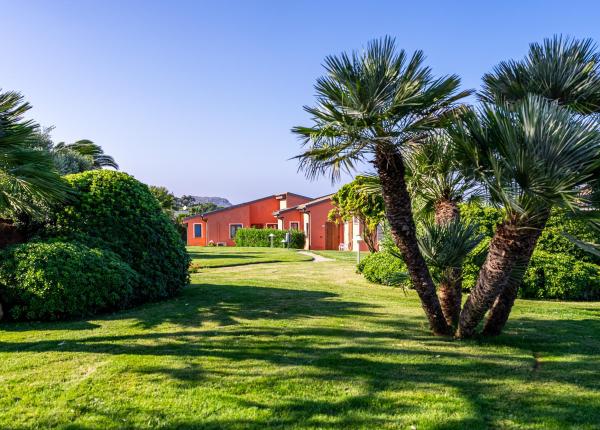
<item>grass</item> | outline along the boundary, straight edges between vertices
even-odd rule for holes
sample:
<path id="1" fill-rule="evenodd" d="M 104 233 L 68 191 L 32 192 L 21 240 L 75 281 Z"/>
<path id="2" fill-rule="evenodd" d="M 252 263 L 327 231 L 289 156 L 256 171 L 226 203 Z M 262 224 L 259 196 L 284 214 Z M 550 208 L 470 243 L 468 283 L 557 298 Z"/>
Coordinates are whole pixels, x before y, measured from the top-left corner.
<path id="1" fill-rule="evenodd" d="M 311 261 L 311 257 L 299 253 L 295 250 L 278 248 L 242 247 L 194 247 L 192 246 L 187 248 L 192 260 L 192 270 L 196 271 L 200 269 L 237 266 L 253 264 L 288 262 Z"/>
<path id="2" fill-rule="evenodd" d="M 119 429 L 244 429 L 287 428 L 441 429 L 597 429 L 600 415 L 600 304 L 519 301 L 505 335 L 492 340 L 458 341 L 430 336 L 415 293 L 371 285 L 355 274 L 351 262 L 338 261 L 322 263 L 293 261 L 207 269 L 192 276 L 193 284 L 176 299 L 101 318 L 75 322 L 0 325 L 0 428 Z M 226 252 L 241 252 L 219 249 L 191 250 L 195 258 L 226 261 Z"/>
<path id="3" fill-rule="evenodd" d="M 357 263 L 357 253 L 353 251 L 345 251 L 325 250 L 320 251 L 310 251 L 316 254 L 321 255 L 325 257 L 334 259 L 338 261 L 353 263 Z M 361 259 L 369 255 L 369 252 L 361 252 Z"/>

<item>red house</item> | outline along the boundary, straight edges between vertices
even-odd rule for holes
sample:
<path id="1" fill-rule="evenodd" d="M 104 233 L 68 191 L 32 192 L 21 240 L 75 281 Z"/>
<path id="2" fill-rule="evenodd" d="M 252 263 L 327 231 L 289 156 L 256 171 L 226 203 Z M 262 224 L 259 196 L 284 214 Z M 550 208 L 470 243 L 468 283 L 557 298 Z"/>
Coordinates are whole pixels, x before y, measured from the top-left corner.
<path id="1" fill-rule="evenodd" d="M 223 246 L 235 246 L 234 240 L 237 229 L 242 228 L 273 228 L 283 230 L 296 229 L 304 232 L 306 236 L 306 242 L 305 249 L 322 250 L 352 250 L 356 245 L 355 237 L 360 229 L 357 222 L 348 222 L 341 224 L 337 224 L 328 220 L 328 213 L 333 207 L 330 195 L 314 199 L 294 193 L 287 192 L 280 194 L 276 194 L 209 212 L 202 215 L 196 215 L 185 218 L 182 222 L 187 225 L 187 244 L 191 246 L 206 246 L 210 243 Z M 361 250 L 366 250 L 365 244 L 360 242 Z"/>

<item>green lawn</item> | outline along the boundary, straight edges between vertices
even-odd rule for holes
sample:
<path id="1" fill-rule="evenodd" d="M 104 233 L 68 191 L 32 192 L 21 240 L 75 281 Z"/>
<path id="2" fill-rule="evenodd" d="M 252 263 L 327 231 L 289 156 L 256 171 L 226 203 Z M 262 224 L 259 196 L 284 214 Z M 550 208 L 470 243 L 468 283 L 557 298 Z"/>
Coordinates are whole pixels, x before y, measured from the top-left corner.
<path id="1" fill-rule="evenodd" d="M 347 251 L 321 250 L 323 251 L 310 251 L 316 254 L 321 255 L 325 257 L 334 259 L 340 261 L 353 263 L 357 263 L 357 252 Z M 361 258 L 363 258 L 370 254 L 368 252 L 361 252 Z"/>
<path id="2" fill-rule="evenodd" d="M 247 265 L 252 264 L 286 262 L 311 261 L 311 257 L 300 254 L 295 250 L 277 248 L 241 247 L 195 247 L 191 246 L 187 248 L 192 260 L 192 267 L 193 271 L 200 269 L 222 267 Z"/>
<path id="3" fill-rule="evenodd" d="M 123 429 L 131 428 L 168 429 L 364 428 L 433 429 L 597 429 L 600 417 L 600 304 L 520 301 L 505 335 L 492 341 L 456 341 L 430 336 L 415 293 L 368 284 L 354 272 L 353 263 L 340 261 L 319 263 L 294 261 L 203 269 L 179 298 L 92 320 L 61 323 L 0 325 L 0 428 Z M 227 261 L 226 255 L 249 252 L 248 263 L 257 259 L 256 250 L 193 249 L 194 258 Z M 269 250 L 260 250 L 262 258 L 268 259 Z M 280 260 L 279 250 L 271 256 Z"/>

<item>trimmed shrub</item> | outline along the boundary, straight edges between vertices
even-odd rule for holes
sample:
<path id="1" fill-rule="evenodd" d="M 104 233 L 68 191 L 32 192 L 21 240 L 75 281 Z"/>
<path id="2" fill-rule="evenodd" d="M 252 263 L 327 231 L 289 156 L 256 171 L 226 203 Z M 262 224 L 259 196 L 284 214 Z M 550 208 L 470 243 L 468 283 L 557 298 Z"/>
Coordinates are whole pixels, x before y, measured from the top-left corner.
<path id="1" fill-rule="evenodd" d="M 552 254 L 541 250 L 535 250 L 525 276 L 520 291 L 520 296 L 526 298 L 580 300 L 600 300 L 600 267 L 592 263 L 582 261 L 570 255 L 563 253 Z"/>
<path id="2" fill-rule="evenodd" d="M 139 282 L 133 292 L 133 301 L 138 302 L 165 298 L 173 295 L 189 282 L 188 268 L 190 261 L 183 242 L 173 223 L 162 210 L 158 202 L 146 185 L 124 173 L 108 170 L 94 170 L 65 177 L 77 194 L 77 199 L 60 210 L 57 214 L 50 234 L 114 252 L 139 275 Z"/>
<path id="3" fill-rule="evenodd" d="M 381 251 L 370 254 L 363 259 L 357 268 L 358 272 L 363 274 L 366 279 L 373 283 L 385 285 L 404 285 L 408 286 L 409 282 L 404 275 L 407 269 L 403 261 L 390 253 L 391 252 Z"/>
<path id="4" fill-rule="evenodd" d="M 237 230 L 235 240 L 236 246 L 243 247 L 270 247 L 271 242 L 270 235 L 274 234 L 273 243 L 273 247 L 282 248 L 286 247 L 286 244 L 282 242 L 285 238 L 287 232 L 291 233 L 290 242 L 290 248 L 299 249 L 304 248 L 305 242 L 305 237 L 304 233 L 296 230 L 291 230 L 287 231 L 283 230 L 273 229 L 242 228 Z"/>
<path id="5" fill-rule="evenodd" d="M 49 242 L 32 242 L 13 246 L 2 252 L 3 263 L 0 267 L 0 295 L 8 317 L 19 320 L 53 320 L 86 316 L 101 312 L 116 310 L 127 306 L 130 302 L 135 286 L 138 281 L 138 275 L 114 253 L 101 249 L 88 247 L 82 244 L 57 241 Z"/>

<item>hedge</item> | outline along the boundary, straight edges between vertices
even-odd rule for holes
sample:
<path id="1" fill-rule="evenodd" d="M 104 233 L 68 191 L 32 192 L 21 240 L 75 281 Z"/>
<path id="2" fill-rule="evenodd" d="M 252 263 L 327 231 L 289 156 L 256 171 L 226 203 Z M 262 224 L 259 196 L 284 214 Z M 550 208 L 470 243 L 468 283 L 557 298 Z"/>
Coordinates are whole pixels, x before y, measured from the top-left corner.
<path id="1" fill-rule="evenodd" d="M 117 310 L 128 306 L 133 296 L 133 291 L 138 281 L 138 275 L 114 253 L 103 249 L 91 248 L 82 244 L 57 241 L 51 242 L 31 242 L 10 247 L 1 253 L 3 263 L 0 267 L 0 298 L 5 308 L 4 311 L 10 318 L 20 320 L 54 320 L 92 315 L 100 312 Z"/>
<path id="2" fill-rule="evenodd" d="M 270 235 L 273 234 L 273 247 L 283 248 L 288 246 L 282 242 L 289 231 L 291 235 L 289 248 L 300 249 L 304 248 L 305 242 L 305 233 L 295 230 L 284 231 L 286 230 L 270 229 L 242 228 L 237 230 L 235 240 L 236 246 L 243 247 L 271 247 L 271 242 Z"/>
<path id="3" fill-rule="evenodd" d="M 160 299 L 172 296 L 189 282 L 188 268 L 190 260 L 181 237 L 171 220 L 162 210 L 156 198 L 152 195 L 147 186 L 125 173 L 108 170 L 95 170 L 64 177 L 72 186 L 77 198 L 57 212 L 49 234 L 87 244 L 92 247 L 106 249 L 115 253 L 139 275 L 139 282 L 133 292 L 133 301 L 138 302 Z"/>

